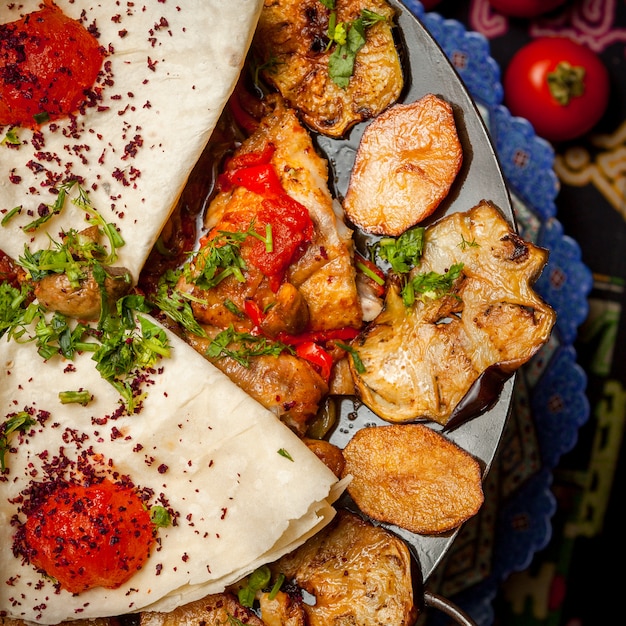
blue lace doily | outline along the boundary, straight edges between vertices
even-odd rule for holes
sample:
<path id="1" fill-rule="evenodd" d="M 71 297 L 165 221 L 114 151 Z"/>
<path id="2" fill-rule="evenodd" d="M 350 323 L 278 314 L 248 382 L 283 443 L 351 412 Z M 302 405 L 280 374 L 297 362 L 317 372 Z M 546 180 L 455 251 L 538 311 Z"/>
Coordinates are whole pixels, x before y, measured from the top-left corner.
<path id="1" fill-rule="evenodd" d="M 549 262 L 534 288 L 557 311 L 557 320 L 551 341 L 519 372 L 511 417 L 506 427 L 496 460 L 485 481 L 485 504 L 480 513 L 463 527 L 448 554 L 429 582 L 429 587 L 453 601 L 464 610 L 481 626 L 489 626 L 494 622 L 493 601 L 499 584 L 510 574 L 528 567 L 535 553 L 547 545 L 551 536 L 551 520 L 557 504 L 551 490 L 552 472 L 562 455 L 574 448 L 580 427 L 589 419 L 590 408 L 586 393 L 587 377 L 578 363 L 574 345 L 578 328 L 588 314 L 588 296 L 592 286 L 592 273 L 582 262 L 580 249 L 576 241 L 566 235 L 556 216 L 555 199 L 559 190 L 559 181 L 553 169 L 555 152 L 549 143 L 536 136 L 531 125 L 524 119 L 515 117 L 502 105 L 503 95 L 499 66 L 490 55 L 489 42 L 482 34 L 468 31 L 459 21 L 445 19 L 435 12 L 426 12 L 418 0 L 403 0 L 404 5 L 420 20 L 444 51 L 476 102 L 490 134 L 511 193 L 518 228 L 522 237 L 550 250 Z"/>

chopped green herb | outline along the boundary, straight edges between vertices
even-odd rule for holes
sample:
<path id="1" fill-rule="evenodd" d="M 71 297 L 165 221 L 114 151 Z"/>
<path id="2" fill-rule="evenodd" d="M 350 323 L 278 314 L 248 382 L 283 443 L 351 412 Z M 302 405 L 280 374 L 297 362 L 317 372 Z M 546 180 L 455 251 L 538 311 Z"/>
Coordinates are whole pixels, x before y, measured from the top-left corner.
<path id="1" fill-rule="evenodd" d="M 33 115 L 34 121 L 38 124 L 42 124 L 48 122 L 50 118 L 49 113 L 44 111 Z"/>
<path id="2" fill-rule="evenodd" d="M 258 336 L 248 333 L 235 331 L 233 325 L 222 331 L 212 340 L 206 352 L 207 356 L 215 358 L 231 357 L 245 367 L 249 367 L 251 357 L 267 355 L 277 356 L 285 350 L 290 350 L 289 346 L 278 341 L 272 341 L 262 336 Z M 233 343 L 234 347 L 230 347 Z"/>
<path id="3" fill-rule="evenodd" d="M 25 310 L 22 306 L 28 295 L 28 288 L 24 283 L 19 290 L 8 283 L 0 283 L 0 338 L 8 331 L 23 323 Z"/>
<path id="4" fill-rule="evenodd" d="M 7 132 L 5 136 L 0 143 L 3 145 L 5 144 L 18 145 L 20 144 L 20 141 L 16 131 L 16 127 L 11 127 Z"/>
<path id="5" fill-rule="evenodd" d="M 366 369 L 356 349 L 349 345 L 339 341 L 335 340 L 335 344 L 340 348 L 344 350 L 349 353 L 352 359 L 355 369 L 357 373 L 361 374 L 365 373 Z"/>
<path id="6" fill-rule="evenodd" d="M 150 516 L 152 524 L 158 527 L 167 527 L 171 525 L 171 515 L 165 507 L 158 505 L 156 505 L 150 508 Z"/>
<path id="7" fill-rule="evenodd" d="M 160 283 L 154 302 L 157 307 L 171 319 L 179 324 L 187 331 L 197 336 L 203 337 L 207 336 L 206 332 L 195 319 L 192 308 L 187 298 L 187 294 L 175 289 L 169 287 L 164 283 Z"/>
<path id="8" fill-rule="evenodd" d="M 460 243 L 458 244 L 462 251 L 469 247 L 480 247 L 480 243 L 479 245 L 474 238 L 470 241 L 466 240 L 462 234 L 462 239 Z"/>
<path id="9" fill-rule="evenodd" d="M 267 565 L 263 565 L 252 572 L 248 578 L 246 586 L 242 587 L 238 592 L 238 600 L 244 607 L 253 608 L 256 592 L 261 590 L 268 586 L 271 580 L 271 571 Z"/>
<path id="10" fill-rule="evenodd" d="M 87 406 L 91 402 L 93 398 L 92 394 L 87 390 L 82 390 L 78 391 L 65 391 L 59 392 L 59 398 L 62 404 L 73 404 L 71 403 L 80 404 L 83 406 Z"/>
<path id="11" fill-rule="evenodd" d="M 1 227 L 2 226 L 6 226 L 12 217 L 13 217 L 21 212 L 22 207 L 23 206 L 19 205 L 9 211 L 5 214 L 0 222 Z"/>
<path id="12" fill-rule="evenodd" d="M 278 453 L 279 455 L 284 457 L 291 461 L 293 461 L 293 459 L 289 452 L 285 449 L 284 448 L 280 448 L 278 451 Z"/>
<path id="13" fill-rule="evenodd" d="M 329 75 L 335 84 L 344 89 L 348 87 L 350 79 L 354 72 L 354 66 L 357 54 L 366 43 L 365 30 L 377 22 L 386 20 L 385 16 L 364 8 L 358 18 L 346 23 L 336 21 L 336 14 L 334 2 L 326 2 L 319 0 L 331 11 L 327 33 L 329 39 L 328 48 L 335 46 L 329 58 Z"/>
<path id="14" fill-rule="evenodd" d="M 463 263 L 458 263 L 453 265 L 443 274 L 438 273 L 433 271 L 416 275 L 406 283 L 402 291 L 402 298 L 405 306 L 412 306 L 417 298 L 422 301 L 429 299 L 439 299 L 450 293 L 454 281 L 459 278 L 464 267 Z"/>
<path id="15" fill-rule="evenodd" d="M 30 426 L 34 425 L 37 422 L 25 411 L 20 412 L 8 417 L 0 427 L 0 469 L 3 473 L 6 468 L 5 455 L 10 449 L 10 436 L 18 431 L 22 432 L 26 432 Z"/>
<path id="16" fill-rule="evenodd" d="M 424 239 L 425 227 L 413 227 L 405 232 L 397 238 L 393 238 L 387 237 L 380 240 L 375 244 L 375 251 L 380 258 L 388 262 L 393 270 L 398 273 L 406 273 L 420 264 L 424 246 Z"/>
<path id="17" fill-rule="evenodd" d="M 280 590 L 286 578 L 284 574 L 280 573 L 270 591 L 269 596 L 269 600 L 273 600 L 276 596 Z"/>

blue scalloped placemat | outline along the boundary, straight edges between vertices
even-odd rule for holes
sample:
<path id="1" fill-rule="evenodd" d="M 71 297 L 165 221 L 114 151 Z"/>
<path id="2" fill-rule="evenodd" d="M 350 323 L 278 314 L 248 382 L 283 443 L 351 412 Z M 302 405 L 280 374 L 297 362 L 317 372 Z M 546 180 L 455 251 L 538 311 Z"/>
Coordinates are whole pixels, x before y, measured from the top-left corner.
<path id="1" fill-rule="evenodd" d="M 510 574 L 528 568 L 535 553 L 549 543 L 556 502 L 551 490 L 552 472 L 562 456 L 576 445 L 579 428 L 589 419 L 590 409 L 586 393 L 587 377 L 578 363 L 574 344 L 579 326 L 588 315 L 588 296 L 592 286 L 592 273 L 582 262 L 579 244 L 566 234 L 556 216 L 555 199 L 559 191 L 559 182 L 553 168 L 555 155 L 551 144 L 535 135 L 531 125 L 524 119 L 512 116 L 502 104 L 503 92 L 498 64 L 490 55 L 488 40 L 482 34 L 468 31 L 459 21 L 445 19 L 435 12 L 426 12 L 418 0 L 403 0 L 404 4 L 424 25 L 444 51 L 476 102 L 490 134 L 510 190 L 519 231 L 524 238 L 548 249 L 550 254 L 548 263 L 534 288 L 557 311 L 557 322 L 550 342 L 520 371 L 511 415 L 495 462 L 485 481 L 485 504 L 482 511 L 462 528 L 450 551 L 429 582 L 429 587 L 453 601 L 473 618 L 479 626 L 490 626 L 494 619 L 492 604 L 499 584 Z"/>

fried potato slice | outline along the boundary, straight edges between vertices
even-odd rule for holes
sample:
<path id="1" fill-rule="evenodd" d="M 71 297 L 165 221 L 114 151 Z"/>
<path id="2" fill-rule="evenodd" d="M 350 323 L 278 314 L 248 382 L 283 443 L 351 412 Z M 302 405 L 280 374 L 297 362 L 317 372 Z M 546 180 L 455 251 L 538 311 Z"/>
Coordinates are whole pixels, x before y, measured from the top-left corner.
<path id="1" fill-rule="evenodd" d="M 366 129 L 361 139 L 343 206 L 347 216 L 357 226 L 368 233 L 396 236 L 430 216 L 447 195 L 462 165 L 463 153 L 451 104 L 435 95 L 427 94 L 419 100 L 406 104 L 395 104 L 378 116 Z"/>
<path id="2" fill-rule="evenodd" d="M 266 81 L 277 89 L 290 104 L 299 111 L 304 122 L 313 130 L 332 137 L 341 137 L 356 123 L 374 117 L 398 99 L 404 83 L 402 68 L 393 35 L 393 18 L 396 11 L 384 0 L 336 0 L 336 24 L 350 25 L 359 18 L 363 10 L 370 10 L 384 18 L 365 29 L 365 43 L 356 56 L 353 72 L 346 87 L 340 86 L 330 77 L 329 60 L 336 48 L 327 46 L 330 11 L 318 0 L 265 0 L 255 35 L 252 48 L 261 65 L 261 74 Z"/>
<path id="3" fill-rule="evenodd" d="M 327 626 L 331 624 L 349 624 L 357 626 L 378 626 L 383 625 L 412 626 L 417 618 L 418 610 L 414 601 L 411 557 L 407 546 L 398 536 L 344 509 L 338 512 L 334 520 L 330 524 L 295 551 L 281 558 L 270 566 L 275 575 L 282 573 L 315 597 L 315 605 L 305 603 L 303 607 L 308 617 L 308 626 Z"/>
<path id="4" fill-rule="evenodd" d="M 347 488 L 354 501 L 363 513 L 378 521 L 390 523 L 419 534 L 441 534 L 456 528 L 479 511 L 483 503 L 482 474 L 479 462 L 467 452 L 441 434 L 422 424 L 395 425 L 361 428 L 344 449 L 344 476 L 351 475 L 352 479 Z"/>
<path id="5" fill-rule="evenodd" d="M 169 613 L 144 611 L 140 615 L 140 626 L 222 626 L 226 624 L 239 623 L 255 626 L 264 626 L 264 622 L 251 610 L 241 605 L 235 596 L 229 593 L 210 594 L 204 598 L 180 606 Z"/>

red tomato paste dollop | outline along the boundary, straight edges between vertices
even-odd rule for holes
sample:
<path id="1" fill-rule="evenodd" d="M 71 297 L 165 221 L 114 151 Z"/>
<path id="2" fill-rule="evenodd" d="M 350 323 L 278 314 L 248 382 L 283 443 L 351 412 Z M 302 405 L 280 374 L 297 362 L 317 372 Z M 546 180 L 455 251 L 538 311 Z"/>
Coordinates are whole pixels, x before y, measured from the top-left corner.
<path id="1" fill-rule="evenodd" d="M 106 480 L 93 485 L 64 484 L 45 496 L 35 509 L 30 513 L 24 527 L 24 543 L 30 563 L 51 577 L 56 579 L 62 588 L 72 593 L 79 593 L 95 587 L 117 588 L 131 578 L 148 559 L 151 547 L 155 540 L 155 532 L 149 513 L 134 489 Z"/>
<path id="2" fill-rule="evenodd" d="M 77 111 L 86 98 L 86 94 L 93 85 L 100 69 L 104 55 L 96 38 L 77 21 L 68 17 L 49 0 L 47 0 L 43 9 L 28 14 L 19 20 L 0 25 L 0 125 L 17 125 L 36 127 L 43 122 L 65 116 Z"/>

